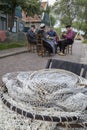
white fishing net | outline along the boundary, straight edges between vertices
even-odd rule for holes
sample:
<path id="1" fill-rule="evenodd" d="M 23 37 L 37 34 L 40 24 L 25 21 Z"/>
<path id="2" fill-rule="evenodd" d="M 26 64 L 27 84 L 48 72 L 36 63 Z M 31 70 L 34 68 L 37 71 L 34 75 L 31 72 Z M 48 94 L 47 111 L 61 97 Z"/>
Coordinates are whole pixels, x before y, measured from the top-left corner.
<path id="1" fill-rule="evenodd" d="M 4 75 L 2 79 L 9 93 L 3 94 L 4 98 L 8 100 L 11 104 L 24 110 L 28 112 L 28 111 L 34 114 L 44 115 L 52 117 L 52 116 L 61 118 L 62 117 L 69 117 L 76 116 L 77 118 L 76 122 L 81 123 L 87 121 L 87 80 L 72 73 L 64 70 L 56 69 L 47 69 L 43 70 L 36 71 L 22 72 L 18 72 L 8 73 L 5 75 Z M 74 120 L 70 121 L 73 122 L 73 121 Z"/>

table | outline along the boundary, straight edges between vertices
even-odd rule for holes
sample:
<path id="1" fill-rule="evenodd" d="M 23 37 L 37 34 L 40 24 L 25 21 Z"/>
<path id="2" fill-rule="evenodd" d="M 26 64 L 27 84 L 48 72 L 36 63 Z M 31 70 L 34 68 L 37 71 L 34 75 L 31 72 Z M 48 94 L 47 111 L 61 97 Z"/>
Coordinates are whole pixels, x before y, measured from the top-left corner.
<path id="1" fill-rule="evenodd" d="M 3 103 L 4 102 L 8 102 L 6 103 L 8 107 L 12 107 L 12 110 L 18 112 L 18 113 L 33 119 L 47 121 L 53 122 L 57 122 L 58 125 L 62 126 L 66 126 L 66 124 L 70 125 L 72 127 L 82 127 L 82 124 L 84 124 L 84 126 L 87 126 L 87 112 L 86 114 L 87 106 L 87 80 L 81 77 L 80 77 L 73 73 L 68 71 L 57 69 L 46 69 L 42 70 L 34 71 L 22 72 L 18 72 L 8 73 L 5 75 L 4 75 L 2 79 L 6 87 L 7 87 L 8 93 L 6 93 L 2 94 Z M 12 101 L 8 100 L 11 96 L 11 100 Z M 11 105 L 14 104 L 13 106 Z"/>

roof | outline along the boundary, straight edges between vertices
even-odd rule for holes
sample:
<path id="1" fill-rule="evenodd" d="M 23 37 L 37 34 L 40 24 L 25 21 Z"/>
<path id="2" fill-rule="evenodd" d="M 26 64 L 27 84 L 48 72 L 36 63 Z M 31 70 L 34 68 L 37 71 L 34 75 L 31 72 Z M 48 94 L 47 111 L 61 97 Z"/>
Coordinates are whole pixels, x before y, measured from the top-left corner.
<path id="1" fill-rule="evenodd" d="M 34 22 L 38 23 L 41 22 L 41 17 L 40 19 L 39 15 L 36 14 L 32 17 L 30 16 L 26 16 L 26 12 L 22 11 L 22 20 L 25 22 Z M 41 6 L 45 11 L 47 7 L 47 2 L 41 2 Z"/>
<path id="2" fill-rule="evenodd" d="M 26 13 L 23 13 L 23 18 L 21 19 L 25 22 L 37 22 L 37 23 L 41 21 L 41 20 L 37 14 L 36 13 L 33 17 L 29 16 L 26 16 Z"/>
<path id="3" fill-rule="evenodd" d="M 35 14 L 34 17 L 29 16 L 31 17 L 28 16 L 28 20 L 31 22 L 40 22 L 41 20 L 37 14 Z"/>

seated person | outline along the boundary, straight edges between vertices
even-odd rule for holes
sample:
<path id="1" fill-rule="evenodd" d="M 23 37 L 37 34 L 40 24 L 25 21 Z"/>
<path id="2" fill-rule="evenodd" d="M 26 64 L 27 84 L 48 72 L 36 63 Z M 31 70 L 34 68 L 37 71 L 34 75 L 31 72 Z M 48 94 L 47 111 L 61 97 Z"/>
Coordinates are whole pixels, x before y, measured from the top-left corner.
<path id="1" fill-rule="evenodd" d="M 54 31 L 53 27 L 50 27 L 50 30 L 46 33 L 50 36 L 49 37 L 55 38 L 53 37 L 56 37 L 57 33 Z"/>
<path id="2" fill-rule="evenodd" d="M 55 50 L 56 48 L 55 53 L 57 53 L 57 46 L 59 39 L 59 37 L 56 32 L 53 28 L 54 27 L 50 27 L 50 29 L 47 33 L 49 37 L 49 39 L 52 39 L 55 44 Z"/>
<path id="3" fill-rule="evenodd" d="M 58 54 L 63 55 L 64 55 L 65 48 L 68 44 L 69 45 L 73 44 L 75 34 L 71 27 L 71 25 L 67 25 L 69 26 L 66 26 L 67 31 L 66 34 L 64 34 L 61 36 L 65 39 L 63 40 L 59 40 L 57 45 L 60 49 L 60 53 Z"/>
<path id="4" fill-rule="evenodd" d="M 36 31 L 35 25 L 31 25 L 31 27 L 28 31 L 27 34 L 29 42 L 33 44 L 36 44 L 36 35 L 35 31 Z"/>
<path id="5" fill-rule="evenodd" d="M 53 40 L 49 39 L 48 40 L 48 35 L 46 31 L 46 27 L 44 23 L 43 22 L 40 26 L 40 29 L 38 30 L 38 34 L 41 34 L 43 39 L 43 45 L 45 49 L 46 47 L 46 50 L 50 53 L 48 54 L 54 53 L 55 55 L 55 44 Z"/>
<path id="6" fill-rule="evenodd" d="M 49 39 L 53 39 L 56 45 L 58 43 L 59 39 L 59 37 L 56 32 L 53 28 L 54 27 L 50 27 L 50 29 L 47 33 L 49 37 Z"/>

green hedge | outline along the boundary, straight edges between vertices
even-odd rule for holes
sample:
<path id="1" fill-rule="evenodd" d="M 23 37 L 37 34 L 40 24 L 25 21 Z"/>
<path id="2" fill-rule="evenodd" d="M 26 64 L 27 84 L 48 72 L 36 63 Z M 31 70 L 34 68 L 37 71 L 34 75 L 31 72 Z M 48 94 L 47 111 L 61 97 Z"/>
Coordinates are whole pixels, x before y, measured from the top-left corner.
<path id="1" fill-rule="evenodd" d="M 87 44 L 87 39 L 85 39 L 83 43 Z"/>
<path id="2" fill-rule="evenodd" d="M 26 42 L 15 42 L 17 43 L 14 42 L 12 43 L 0 43 L 0 50 L 8 49 L 13 48 L 23 47 L 26 46 Z"/>

